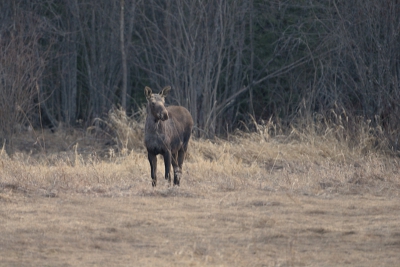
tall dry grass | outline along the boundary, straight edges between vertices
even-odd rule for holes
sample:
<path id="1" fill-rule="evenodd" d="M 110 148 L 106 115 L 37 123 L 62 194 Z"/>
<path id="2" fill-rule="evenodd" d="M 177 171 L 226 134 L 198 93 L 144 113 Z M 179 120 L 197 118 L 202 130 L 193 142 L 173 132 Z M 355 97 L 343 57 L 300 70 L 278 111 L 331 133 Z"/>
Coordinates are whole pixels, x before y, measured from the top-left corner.
<path id="1" fill-rule="evenodd" d="M 187 158 L 184 164 L 182 185 L 179 194 L 203 195 L 218 191 L 252 190 L 277 191 L 314 195 L 329 194 L 358 194 L 369 193 L 379 195 L 398 195 L 400 187 L 399 165 L 396 157 L 389 155 L 376 144 L 379 140 L 368 122 L 360 121 L 357 133 L 359 139 L 356 143 L 346 131 L 346 123 L 321 117 L 311 123 L 298 123 L 291 126 L 290 132 L 286 134 L 271 120 L 260 125 L 255 123 L 256 132 L 238 131 L 224 139 L 209 140 L 193 138 L 190 143 Z M 109 138 L 98 139 L 92 128 L 85 132 L 75 132 L 67 137 L 64 133 L 52 134 L 48 133 L 41 139 L 46 140 L 48 153 L 15 153 L 11 159 L 3 149 L 1 153 L 0 176 L 0 192 L 10 194 L 17 192 L 38 193 L 51 198 L 65 192 L 112 196 L 150 194 L 175 194 L 179 191 L 169 189 L 166 181 L 162 180 L 154 191 L 151 187 L 150 168 L 147 159 L 147 154 L 143 145 L 144 111 L 129 117 L 120 109 L 113 109 L 102 123 L 107 126 L 105 132 Z M 64 151 L 55 152 L 52 146 L 58 145 L 64 141 Z M 159 160 L 159 177 L 163 177 L 163 160 Z M 111 146 L 107 139 L 115 140 Z"/>

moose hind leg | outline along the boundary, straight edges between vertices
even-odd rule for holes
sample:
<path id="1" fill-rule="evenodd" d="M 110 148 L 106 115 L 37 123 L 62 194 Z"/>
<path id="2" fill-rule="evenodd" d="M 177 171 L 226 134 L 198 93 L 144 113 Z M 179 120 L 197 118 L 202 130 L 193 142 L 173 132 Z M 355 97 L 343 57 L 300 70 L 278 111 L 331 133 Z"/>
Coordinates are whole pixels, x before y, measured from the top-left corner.
<path id="1" fill-rule="evenodd" d="M 157 156 L 155 154 L 149 153 L 148 154 L 148 159 L 150 163 L 151 170 L 152 186 L 155 187 L 156 187 L 157 181 Z"/>
<path id="2" fill-rule="evenodd" d="M 174 171 L 174 185 L 179 186 L 180 186 L 181 174 L 181 170 L 178 166 Z"/>
<path id="3" fill-rule="evenodd" d="M 172 152 L 168 151 L 163 154 L 165 167 L 165 179 L 168 180 L 169 184 L 171 184 L 171 177 L 170 173 L 171 165 L 171 153 Z"/>
<path id="4" fill-rule="evenodd" d="M 178 162 L 178 153 L 174 153 L 173 155 L 172 153 L 172 162 L 174 173 L 174 185 L 179 185 L 180 175 L 180 170 Z"/>
<path id="5" fill-rule="evenodd" d="M 180 186 L 180 182 L 182 174 L 182 170 L 183 162 L 185 155 L 185 151 L 184 149 L 180 149 L 178 152 L 177 161 L 178 159 L 178 165 L 176 169 L 174 171 L 174 185 Z"/>

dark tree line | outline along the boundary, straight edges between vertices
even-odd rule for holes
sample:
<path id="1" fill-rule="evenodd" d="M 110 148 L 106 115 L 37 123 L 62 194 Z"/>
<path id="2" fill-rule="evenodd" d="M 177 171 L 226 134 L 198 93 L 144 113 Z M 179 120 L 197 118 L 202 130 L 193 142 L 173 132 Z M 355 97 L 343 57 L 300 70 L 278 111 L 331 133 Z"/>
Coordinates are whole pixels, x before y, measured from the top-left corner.
<path id="1" fill-rule="evenodd" d="M 29 121 L 34 124 L 45 121 L 52 127 L 58 127 L 60 123 L 74 126 L 78 120 L 90 126 L 95 118 L 104 116 L 113 106 L 120 105 L 129 112 L 138 109 L 144 102 L 143 88 L 147 85 L 156 90 L 170 84 L 173 90 L 170 102 L 187 107 L 193 116 L 197 135 L 211 137 L 231 131 L 254 118 L 258 121 L 272 117 L 287 125 L 296 117 L 303 116 L 310 118 L 316 113 L 344 112 L 351 118 L 361 117 L 372 120 L 383 128 L 392 141 L 397 144 L 400 116 L 399 109 L 400 5 L 393 0 L 270 0 L 121 0 L 117 1 L 83 0 L 5 0 L 0 3 L 0 103 L 1 107 L 0 120 L 4 138 L 9 138 L 17 124 Z"/>

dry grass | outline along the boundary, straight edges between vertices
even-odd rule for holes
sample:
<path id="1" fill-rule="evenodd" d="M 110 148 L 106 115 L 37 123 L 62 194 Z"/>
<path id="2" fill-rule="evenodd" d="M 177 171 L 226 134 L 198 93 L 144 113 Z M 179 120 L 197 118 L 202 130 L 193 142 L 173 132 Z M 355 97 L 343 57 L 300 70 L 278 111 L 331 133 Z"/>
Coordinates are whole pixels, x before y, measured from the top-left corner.
<path id="1" fill-rule="evenodd" d="M 45 132 L 35 135 L 28 133 L 19 137 L 19 151 L 10 158 L 2 149 L 0 169 L 0 220 L 2 227 L 0 238 L 0 266 L 202 266 L 395 266 L 400 260 L 400 227 L 397 222 L 400 215 L 398 204 L 400 185 L 399 165 L 396 158 L 373 152 L 365 153 L 366 144 L 350 145 L 332 130 L 320 135 L 307 130 L 293 129 L 290 135 L 278 136 L 272 123 L 258 127 L 257 133 L 237 133 L 224 140 L 191 140 L 180 188 L 169 188 L 165 180 L 161 180 L 156 189 L 151 188 L 151 181 L 146 154 L 140 139 L 142 124 L 115 111 L 105 123 L 111 128 L 105 133 L 92 128 L 87 131 L 70 130 L 53 133 Z M 160 159 L 159 177 L 163 177 L 163 165 Z M 107 138 L 106 133 L 116 137 L 113 143 Z"/>

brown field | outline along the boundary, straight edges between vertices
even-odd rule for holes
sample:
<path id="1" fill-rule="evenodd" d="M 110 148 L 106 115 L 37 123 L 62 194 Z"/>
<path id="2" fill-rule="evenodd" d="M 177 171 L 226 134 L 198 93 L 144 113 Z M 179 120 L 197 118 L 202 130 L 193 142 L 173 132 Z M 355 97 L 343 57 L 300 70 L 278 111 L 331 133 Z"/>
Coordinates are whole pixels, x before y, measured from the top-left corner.
<path id="1" fill-rule="evenodd" d="M 92 138 L 88 133 L 65 133 L 41 133 L 42 139 L 32 137 L 27 134 L 16 138 L 16 153 L 11 158 L 2 150 L 0 169 L 0 266 L 397 266 L 400 262 L 400 207 L 399 202 L 400 182 L 399 165 L 396 158 L 372 152 L 362 152 L 363 147 L 350 149 L 344 144 L 325 138 L 301 138 L 276 136 L 271 138 L 262 134 L 237 134 L 226 140 L 192 140 L 180 188 L 169 188 L 165 180 L 160 180 L 156 189 L 151 188 L 150 170 L 143 147 L 139 144 L 133 149 L 104 148 L 101 140 Z M 163 165 L 160 161 L 159 177 L 163 177 Z"/>

